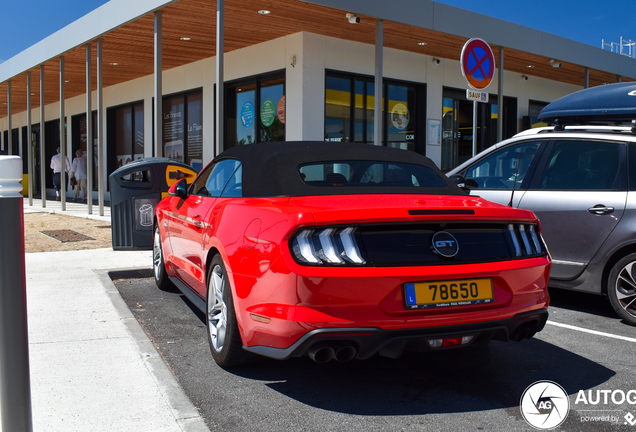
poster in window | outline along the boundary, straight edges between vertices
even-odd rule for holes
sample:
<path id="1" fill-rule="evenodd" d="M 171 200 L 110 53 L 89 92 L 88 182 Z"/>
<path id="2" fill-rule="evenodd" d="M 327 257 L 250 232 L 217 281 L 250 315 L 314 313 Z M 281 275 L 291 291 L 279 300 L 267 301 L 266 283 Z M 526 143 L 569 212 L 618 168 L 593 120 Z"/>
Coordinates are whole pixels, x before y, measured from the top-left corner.
<path id="1" fill-rule="evenodd" d="M 164 153 L 165 157 L 177 160 L 183 162 L 184 150 L 183 145 L 185 138 L 185 133 L 184 122 L 185 118 L 184 111 L 184 97 L 183 95 L 174 97 L 164 98 L 163 105 L 163 133 Z"/>
<path id="2" fill-rule="evenodd" d="M 187 107 L 187 127 L 186 150 L 186 163 L 194 168 L 198 171 L 202 168 L 203 152 L 203 136 L 202 113 L 202 92 L 198 91 L 186 95 Z"/>
<path id="3" fill-rule="evenodd" d="M 403 131 L 408 125 L 410 121 L 410 113 L 406 105 L 402 103 L 396 103 L 393 107 L 391 114 L 391 120 L 394 127 L 401 131 Z"/>
<path id="4" fill-rule="evenodd" d="M 254 109 L 253 105 L 249 102 L 246 102 L 243 106 L 241 110 L 241 121 L 243 125 L 245 128 L 249 128 L 253 123 L 254 115 Z"/>
<path id="5" fill-rule="evenodd" d="M 280 99 L 278 103 L 277 110 L 277 114 L 279 121 L 283 124 L 285 124 L 285 96 L 283 95 Z"/>
<path id="6" fill-rule="evenodd" d="M 277 111 L 274 104 L 272 100 L 268 99 L 262 103 L 260 117 L 261 117 L 261 121 L 265 127 L 271 126 L 276 118 L 277 114 Z"/>

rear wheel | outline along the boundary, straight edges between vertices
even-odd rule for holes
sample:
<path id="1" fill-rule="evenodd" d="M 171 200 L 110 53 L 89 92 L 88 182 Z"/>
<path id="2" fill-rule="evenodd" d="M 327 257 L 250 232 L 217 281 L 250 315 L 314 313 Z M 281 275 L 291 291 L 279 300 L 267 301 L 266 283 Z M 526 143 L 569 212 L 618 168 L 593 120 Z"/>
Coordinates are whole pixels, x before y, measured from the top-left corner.
<path id="1" fill-rule="evenodd" d="M 174 287 L 173 283 L 170 281 L 166 272 L 162 248 L 160 231 L 158 225 L 155 228 L 153 246 L 153 272 L 156 285 L 163 290 L 168 290 Z"/>
<path id="2" fill-rule="evenodd" d="M 623 320 L 632 325 L 636 325 L 636 253 L 632 253 L 624 257 L 615 264 L 610 273 L 608 280 L 607 293 L 610 303 L 616 312 Z"/>
<path id="3" fill-rule="evenodd" d="M 212 355 L 217 364 L 225 369 L 245 364 L 253 358 L 252 354 L 242 349 L 242 342 L 236 318 L 230 286 L 222 259 L 219 255 L 215 255 L 211 263 L 208 278 L 207 305 L 206 321 L 208 330 L 208 339 Z"/>

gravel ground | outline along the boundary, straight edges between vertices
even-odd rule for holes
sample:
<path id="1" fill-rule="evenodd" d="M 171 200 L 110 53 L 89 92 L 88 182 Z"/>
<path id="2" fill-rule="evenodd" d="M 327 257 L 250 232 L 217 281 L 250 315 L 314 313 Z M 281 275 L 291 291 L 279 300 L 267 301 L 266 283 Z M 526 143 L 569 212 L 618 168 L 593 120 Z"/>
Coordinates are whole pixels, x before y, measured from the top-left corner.
<path id="1" fill-rule="evenodd" d="M 24 216 L 25 252 L 43 252 L 108 248 L 112 247 L 111 234 L 111 226 L 108 222 L 49 213 L 29 213 Z M 91 239 L 78 240 L 84 236 Z"/>

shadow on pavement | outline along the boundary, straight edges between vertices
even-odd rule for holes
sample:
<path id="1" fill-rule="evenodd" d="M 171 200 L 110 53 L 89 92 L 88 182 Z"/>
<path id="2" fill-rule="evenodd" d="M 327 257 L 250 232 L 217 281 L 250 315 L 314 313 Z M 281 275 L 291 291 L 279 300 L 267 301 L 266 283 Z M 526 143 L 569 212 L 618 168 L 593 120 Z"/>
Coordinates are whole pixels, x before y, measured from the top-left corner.
<path id="1" fill-rule="evenodd" d="M 229 430 L 246 430 L 265 417 L 293 416 L 292 412 L 303 412 L 303 416 L 328 417 L 335 421 L 343 414 L 363 416 L 406 416 L 436 413 L 460 413 L 504 409 L 510 417 L 520 419 L 519 402 L 523 391 L 531 384 L 540 380 L 552 380 L 562 385 L 569 394 L 595 387 L 609 380 L 616 373 L 602 365 L 538 339 L 515 343 L 491 342 L 488 348 L 460 349 L 427 354 L 405 353 L 398 361 L 377 356 L 365 361 L 316 363 L 306 357 L 280 361 L 263 359 L 252 365 L 227 371 L 220 368 L 212 360 L 207 342 L 204 317 L 182 294 L 157 290 L 152 278 L 116 282 L 121 294 L 191 399 L 209 424 Z M 219 420 L 218 410 L 232 410 L 236 402 L 241 404 L 241 416 Z M 219 388 L 224 389 L 221 398 Z"/>
<path id="2" fill-rule="evenodd" d="M 553 306 L 574 311 L 586 313 L 608 318 L 618 319 L 606 296 L 554 288 L 549 288 L 550 298 L 550 306 Z"/>

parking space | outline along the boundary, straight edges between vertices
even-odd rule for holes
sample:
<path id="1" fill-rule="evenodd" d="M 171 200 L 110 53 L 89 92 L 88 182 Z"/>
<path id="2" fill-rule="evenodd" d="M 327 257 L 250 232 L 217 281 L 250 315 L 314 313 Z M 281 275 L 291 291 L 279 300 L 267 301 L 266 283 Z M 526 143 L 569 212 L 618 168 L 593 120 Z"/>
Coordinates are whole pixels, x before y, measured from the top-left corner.
<path id="1" fill-rule="evenodd" d="M 397 360 L 375 357 L 366 361 L 316 363 L 305 357 L 282 362 L 265 359 L 251 366 L 229 371 L 219 368 L 212 360 L 208 346 L 203 315 L 179 293 L 158 290 L 152 279 L 118 280 L 115 285 L 193 403 L 200 411 L 211 430 L 238 431 L 298 431 L 471 430 L 534 430 L 522 419 L 519 403 L 523 390 L 538 380 L 553 380 L 568 392 L 571 407 L 570 414 L 560 430 L 594 431 L 605 430 L 635 430 L 624 418 L 630 413 L 636 413 L 636 406 L 624 400 L 622 404 L 585 403 L 580 399 L 579 390 L 595 396 L 598 392 L 636 389 L 633 353 L 635 347 L 634 328 L 624 324 L 616 317 L 603 297 L 554 290 L 549 323 L 534 339 L 518 343 L 492 342 L 488 349 L 455 350 L 425 355 L 410 353 Z"/>

